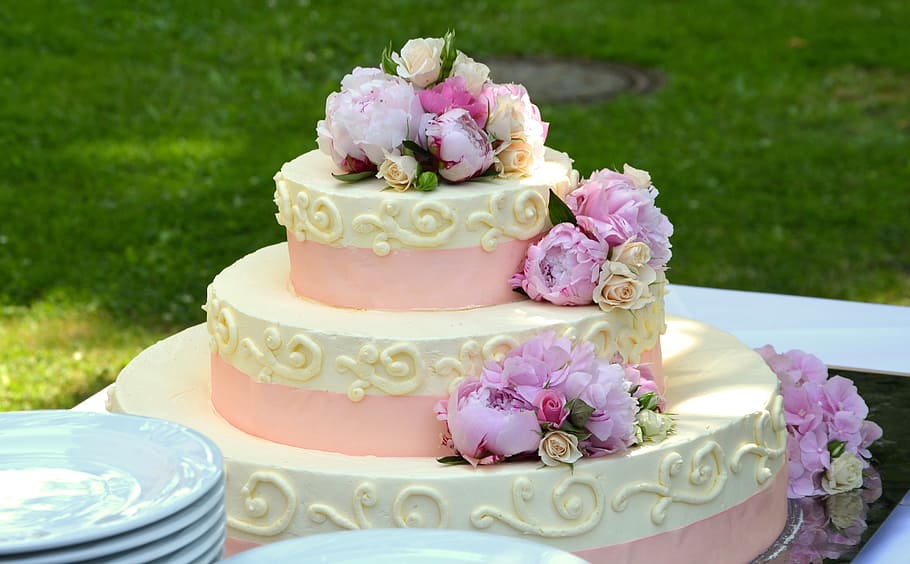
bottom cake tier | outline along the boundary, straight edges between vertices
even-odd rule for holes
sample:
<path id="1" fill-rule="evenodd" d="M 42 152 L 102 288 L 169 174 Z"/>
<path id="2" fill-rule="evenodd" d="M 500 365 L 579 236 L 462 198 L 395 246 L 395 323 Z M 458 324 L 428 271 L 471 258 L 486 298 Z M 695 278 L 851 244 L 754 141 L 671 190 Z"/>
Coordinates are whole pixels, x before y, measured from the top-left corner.
<path id="1" fill-rule="evenodd" d="M 208 332 L 200 324 L 147 348 L 121 372 L 108 400 L 111 410 L 169 419 L 197 429 L 217 442 L 225 458 L 229 551 L 293 537 L 345 529 L 408 527 L 434 527 L 481 531 L 530 538 L 573 552 L 590 561 L 746 562 L 756 557 L 777 539 L 787 519 L 786 431 L 777 379 L 758 355 L 730 335 L 695 321 L 670 317 L 663 342 L 668 412 L 674 415 L 678 430 L 664 441 L 619 454 L 552 468 L 528 462 L 479 467 L 442 465 L 432 458 L 354 456 L 285 446 L 251 436 L 231 426 L 214 411 L 210 399 Z"/>

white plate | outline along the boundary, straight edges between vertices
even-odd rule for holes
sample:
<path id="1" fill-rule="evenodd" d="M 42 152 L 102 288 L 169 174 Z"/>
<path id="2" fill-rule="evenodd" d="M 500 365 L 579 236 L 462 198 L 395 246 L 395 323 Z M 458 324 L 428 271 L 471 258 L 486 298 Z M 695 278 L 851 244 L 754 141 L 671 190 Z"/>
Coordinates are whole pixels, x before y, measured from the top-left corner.
<path id="1" fill-rule="evenodd" d="M 226 515 L 222 508 L 221 510 L 208 516 L 203 520 L 190 526 L 165 540 L 151 543 L 128 551 L 100 559 L 93 559 L 92 562 L 110 564 L 134 564 L 138 562 L 175 562 L 182 561 L 177 555 L 188 553 L 196 555 L 201 554 L 211 546 L 212 538 L 226 530 Z M 196 556 L 186 561 L 192 562 Z"/>
<path id="2" fill-rule="evenodd" d="M 92 542 L 79 544 L 51 550 L 32 552 L 20 555 L 0 556 L 0 564 L 12 563 L 23 564 L 67 564 L 75 562 L 93 561 L 105 557 L 120 556 L 116 553 L 127 552 L 141 546 L 163 540 L 168 542 L 183 529 L 194 526 L 214 514 L 224 512 L 224 485 L 216 484 L 214 490 L 195 502 L 190 506 L 172 516 L 138 529 Z"/>
<path id="3" fill-rule="evenodd" d="M 474 564 L 488 562 L 534 564 L 584 564 L 585 561 L 567 552 L 529 540 L 468 531 L 424 529 L 374 529 L 358 531 L 348 531 L 316 535 L 269 544 L 240 553 L 223 561 L 228 564 L 256 564 L 267 562 L 271 564 L 294 563 L 301 561 L 301 555 L 305 555 L 308 562 L 348 564 L 423 564 L 429 562 L 436 564 Z"/>
<path id="4" fill-rule="evenodd" d="M 170 516 L 189 506 L 223 480 L 223 461 L 217 446 L 200 434 L 175 423 L 137 416 L 66 411 L 0 412 L 0 555 L 20 554 L 84 543 L 133 530 Z"/>

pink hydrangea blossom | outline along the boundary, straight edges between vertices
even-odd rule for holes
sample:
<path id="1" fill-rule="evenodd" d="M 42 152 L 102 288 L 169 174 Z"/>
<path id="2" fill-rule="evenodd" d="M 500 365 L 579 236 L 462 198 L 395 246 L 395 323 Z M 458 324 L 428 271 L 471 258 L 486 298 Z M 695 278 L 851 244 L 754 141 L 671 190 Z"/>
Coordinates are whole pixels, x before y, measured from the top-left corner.
<path id="1" fill-rule="evenodd" d="M 631 240 L 643 241 L 651 250 L 651 258 L 648 264 L 656 270 L 664 270 L 671 257 L 669 237 L 673 234 L 673 225 L 655 204 L 658 191 L 652 186 L 645 188 L 638 187 L 633 177 L 605 169 L 594 173 L 567 196 L 566 203 L 576 216 L 581 227 L 612 248 Z"/>
<path id="2" fill-rule="evenodd" d="M 341 81 L 341 91 L 330 94 L 326 101 L 326 117 L 317 123 L 317 140 L 320 150 L 331 156 L 336 165 L 344 172 L 359 172 L 365 170 L 373 170 L 385 160 L 385 154 L 398 152 L 404 140 L 416 141 L 424 112 L 419 99 L 413 87 L 402 79 L 385 74 L 379 69 L 358 67 Z"/>
<path id="3" fill-rule="evenodd" d="M 483 128 L 486 122 L 488 114 L 487 100 L 482 97 L 476 97 L 467 90 L 464 78 L 460 77 L 451 77 L 432 88 L 418 91 L 418 95 L 424 110 L 429 113 L 439 115 L 453 109 L 460 108 L 468 112 L 479 128 Z"/>
<path id="4" fill-rule="evenodd" d="M 585 305 L 593 303 L 593 293 L 598 281 L 600 268 L 606 258 L 606 251 L 600 243 L 589 238 L 576 227 L 567 223 L 556 225 L 545 237 L 528 249 L 522 272 L 513 276 L 510 282 L 513 287 L 523 289 L 531 299 L 539 301 L 543 300 L 559 305 Z"/>
<path id="5" fill-rule="evenodd" d="M 784 406 L 784 417 L 790 437 L 788 448 L 788 462 L 790 481 L 788 496 L 795 497 L 823 494 L 822 474 L 831 471 L 835 459 L 840 456 L 859 457 L 864 467 L 868 467 L 869 445 L 882 436 L 882 429 L 876 424 L 866 419 L 870 411 L 853 382 L 840 376 L 828 377 L 827 368 L 817 357 L 795 349 L 780 355 L 770 344 L 756 350 L 780 380 Z"/>
<path id="6" fill-rule="evenodd" d="M 466 109 L 455 108 L 428 120 L 425 127 L 426 141 L 429 152 L 439 160 L 439 175 L 451 182 L 461 182 L 479 175 L 491 167 L 494 161 L 493 150 L 487 135 L 477 124 Z"/>

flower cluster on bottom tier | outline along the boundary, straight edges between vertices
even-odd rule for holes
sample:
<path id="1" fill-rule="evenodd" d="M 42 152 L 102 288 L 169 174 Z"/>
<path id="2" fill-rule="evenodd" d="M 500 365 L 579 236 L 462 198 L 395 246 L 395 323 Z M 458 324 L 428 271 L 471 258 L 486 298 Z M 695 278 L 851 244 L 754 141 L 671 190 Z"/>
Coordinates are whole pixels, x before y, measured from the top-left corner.
<path id="1" fill-rule="evenodd" d="M 212 437 L 224 451 L 227 467 L 227 510 L 230 537 L 256 544 L 340 529 L 380 527 L 438 527 L 485 531 L 508 535 L 530 536 L 596 561 L 619 554 L 670 557 L 685 562 L 685 555 L 704 557 L 707 546 L 728 561 L 754 558 L 776 539 L 786 521 L 786 431 L 777 380 L 761 358 L 728 334 L 692 321 L 671 317 L 664 343 L 667 411 L 674 414 L 678 431 L 666 440 L 617 455 L 581 461 L 573 466 L 542 467 L 536 463 L 516 463 L 478 469 L 440 466 L 434 458 L 354 456 L 288 447 L 256 438 L 230 426 L 213 412 L 210 401 L 208 334 L 203 326 L 194 327 L 144 351 L 121 373 L 109 400 L 114 410 L 173 419 L 192 426 Z M 727 533 L 715 534 L 720 523 Z"/>

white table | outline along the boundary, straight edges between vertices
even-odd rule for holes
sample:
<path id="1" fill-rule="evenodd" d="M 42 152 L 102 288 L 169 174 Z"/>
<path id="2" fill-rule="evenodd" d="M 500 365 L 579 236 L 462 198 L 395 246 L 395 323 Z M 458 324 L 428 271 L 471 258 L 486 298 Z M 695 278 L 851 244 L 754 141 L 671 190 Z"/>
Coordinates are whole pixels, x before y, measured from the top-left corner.
<path id="1" fill-rule="evenodd" d="M 753 349 L 771 343 L 779 353 L 796 348 L 815 355 L 832 368 L 910 376 L 910 307 L 708 288 L 670 284 L 666 303 L 668 312 L 716 326 L 734 335 Z"/>

